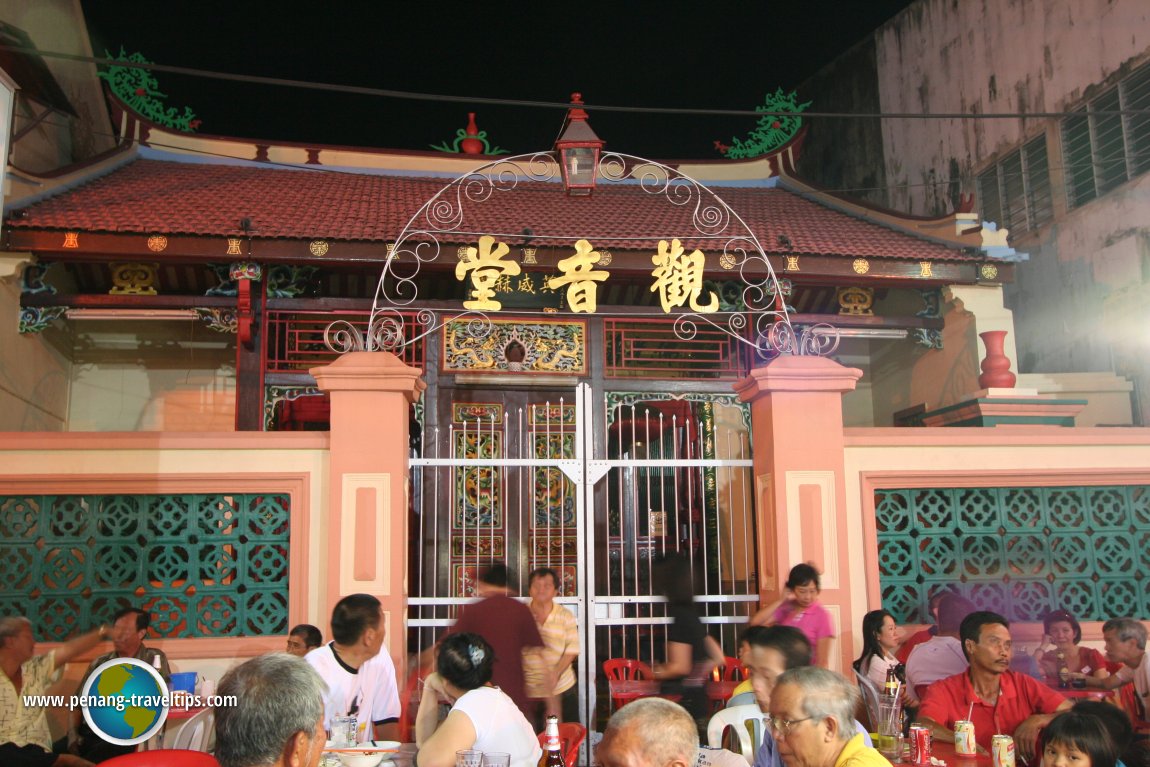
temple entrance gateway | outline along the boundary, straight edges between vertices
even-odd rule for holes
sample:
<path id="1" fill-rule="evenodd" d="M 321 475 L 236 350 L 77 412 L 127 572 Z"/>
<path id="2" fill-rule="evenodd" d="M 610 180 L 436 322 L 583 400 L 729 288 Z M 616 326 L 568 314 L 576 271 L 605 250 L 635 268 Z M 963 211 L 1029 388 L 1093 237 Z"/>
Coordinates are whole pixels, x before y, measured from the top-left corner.
<path id="1" fill-rule="evenodd" d="M 606 657 L 629 657 L 651 663 L 663 660 L 667 619 L 662 598 L 653 591 L 651 564 L 664 553 L 681 552 L 694 564 L 702 614 L 723 646 L 733 655 L 737 628 L 758 598 L 749 426 L 746 409 L 729 394 L 596 393 L 582 382 L 572 389 L 534 390 L 453 389 L 436 399 L 438 427 L 425 430 L 411 460 L 413 549 L 410 560 L 409 645 L 415 651 L 432 645 L 475 593 L 475 579 L 487 562 L 506 562 L 513 572 L 512 590 L 526 595 L 529 571 L 549 566 L 561 576 L 560 604 L 577 614 L 582 644 L 578 675 L 584 723 L 594 724 L 596 697 L 605 704 L 606 687 L 598 670 Z"/>

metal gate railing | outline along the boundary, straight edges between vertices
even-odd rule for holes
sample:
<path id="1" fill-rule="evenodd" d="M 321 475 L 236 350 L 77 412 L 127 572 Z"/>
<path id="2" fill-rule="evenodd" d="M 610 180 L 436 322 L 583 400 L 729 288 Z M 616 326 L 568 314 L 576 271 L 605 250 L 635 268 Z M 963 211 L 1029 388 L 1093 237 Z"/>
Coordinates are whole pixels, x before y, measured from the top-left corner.
<path id="1" fill-rule="evenodd" d="M 450 425 L 424 437 L 425 452 L 411 459 L 413 507 L 415 511 L 408 626 L 412 651 L 430 647 L 474 595 L 474 579 L 485 562 L 505 561 L 518 577 L 512 587 L 525 594 L 527 572 L 544 565 L 561 573 L 560 604 L 574 612 L 581 628 L 582 651 L 579 657 L 580 706 L 585 724 L 593 728 L 597 693 L 606 694 L 598 670 L 602 659 L 623 656 L 649 661 L 661 660 L 667 622 L 663 599 L 652 592 L 652 558 L 672 550 L 686 553 L 701 573 L 699 605 L 724 647 L 733 655 L 736 627 L 745 621 L 751 603 L 758 603 L 749 427 L 745 411 L 730 398 L 725 425 L 716 413 L 715 398 L 639 395 L 605 413 L 587 384 L 579 384 L 570 398 L 531 403 L 511 413 L 500 403 L 452 403 Z"/>

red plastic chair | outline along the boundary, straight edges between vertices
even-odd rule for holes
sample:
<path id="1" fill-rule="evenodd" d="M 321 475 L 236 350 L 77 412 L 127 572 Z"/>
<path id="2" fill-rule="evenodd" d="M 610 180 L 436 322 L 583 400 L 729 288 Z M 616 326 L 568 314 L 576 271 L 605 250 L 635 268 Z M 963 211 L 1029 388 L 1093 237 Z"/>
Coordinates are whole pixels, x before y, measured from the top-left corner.
<path id="1" fill-rule="evenodd" d="M 747 671 L 739 659 L 726 655 L 723 666 L 716 666 L 712 671 L 711 677 L 706 686 L 706 693 L 711 705 L 711 710 L 713 714 L 723 708 L 735 688 L 747 678 Z"/>
<path id="2" fill-rule="evenodd" d="M 111 758 L 101 764 L 111 767 L 220 767 L 218 761 L 210 754 L 198 751 L 175 749 L 159 749 L 147 751 L 140 751 Z"/>
<path id="3" fill-rule="evenodd" d="M 651 669 L 647 664 L 637 660 L 620 658 L 612 658 L 604 661 L 602 665 L 604 673 L 607 677 L 613 709 L 617 709 L 629 702 L 640 698 L 657 696 L 659 692 L 658 683 L 654 681 Z"/>
<path id="4" fill-rule="evenodd" d="M 413 726 L 415 715 L 419 706 L 419 681 L 427 677 L 432 670 L 429 665 L 410 670 L 403 690 L 400 697 L 401 713 L 399 720 L 399 738 L 401 742 L 415 742 Z"/>
<path id="5" fill-rule="evenodd" d="M 746 669 L 738 658 L 729 656 L 725 656 L 723 665 L 715 667 L 712 672 L 712 679 L 715 681 L 732 681 L 739 682 L 744 681 L 749 677 Z"/>
<path id="6" fill-rule="evenodd" d="M 577 759 L 580 747 L 586 736 L 586 729 L 582 724 L 575 722 L 564 722 L 559 724 L 559 734 L 561 749 L 566 767 L 574 767 Z M 545 749 L 547 745 L 546 732 L 538 734 L 539 744 Z"/>

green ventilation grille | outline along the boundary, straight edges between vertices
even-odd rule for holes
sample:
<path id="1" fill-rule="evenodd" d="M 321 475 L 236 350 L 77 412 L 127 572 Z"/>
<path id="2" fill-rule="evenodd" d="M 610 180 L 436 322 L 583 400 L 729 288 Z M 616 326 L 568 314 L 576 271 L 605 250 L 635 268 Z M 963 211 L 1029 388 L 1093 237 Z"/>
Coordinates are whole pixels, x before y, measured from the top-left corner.
<path id="1" fill-rule="evenodd" d="M 46 641 L 57 641 L 109 619 L 120 606 L 140 606 L 152 614 L 151 633 L 165 638 L 254 636 L 287 633 L 290 499 L 286 494 L 220 494 L 180 495 L 78 495 L 0 496 L 0 615 L 26 615 L 35 623 L 37 636 Z"/>
<path id="2" fill-rule="evenodd" d="M 1150 591 L 1146 583 L 1150 568 L 1150 486 L 1104 487 L 885 489 L 875 493 L 880 580 L 884 607 L 900 622 L 926 622 L 926 604 L 932 590 L 949 584 L 980 608 L 997 611 L 1014 620 L 1039 621 L 1048 610 L 1065 608 L 1081 620 L 1104 620 L 1111 617 L 1150 615 Z"/>

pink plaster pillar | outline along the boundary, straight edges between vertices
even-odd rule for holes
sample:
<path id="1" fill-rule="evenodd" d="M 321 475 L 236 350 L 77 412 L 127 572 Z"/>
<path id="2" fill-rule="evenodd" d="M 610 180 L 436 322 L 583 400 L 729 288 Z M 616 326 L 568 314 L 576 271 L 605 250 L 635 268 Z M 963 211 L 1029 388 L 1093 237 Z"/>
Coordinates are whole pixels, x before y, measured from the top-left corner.
<path id="1" fill-rule="evenodd" d="M 830 612 L 841 640 L 834 645 L 830 667 L 841 671 L 848 668 L 852 646 L 842 635 L 855 629 L 856 618 L 851 611 L 851 588 L 864 589 L 864 584 L 852 584 L 849 578 L 844 478 L 842 394 L 853 389 L 863 372 L 826 358 L 807 356 L 780 356 L 764 367 L 754 369 L 734 387 L 741 401 L 751 404 L 758 539 L 759 592 L 764 605 L 781 597 L 790 567 L 801 562 L 812 562 L 821 573 L 821 602 Z"/>
<path id="2" fill-rule="evenodd" d="M 328 518 L 323 532 L 326 536 L 326 565 L 315 576 L 325 580 L 319 588 L 320 614 L 327 617 L 336 602 L 349 593 L 370 593 L 381 600 L 387 624 L 386 646 L 401 671 L 405 666 L 405 627 L 407 559 L 409 405 L 417 400 L 426 385 L 421 379 L 421 370 L 407 366 L 390 352 L 354 352 L 345 354 L 329 366 L 310 369 L 321 389 L 331 394 Z"/>

